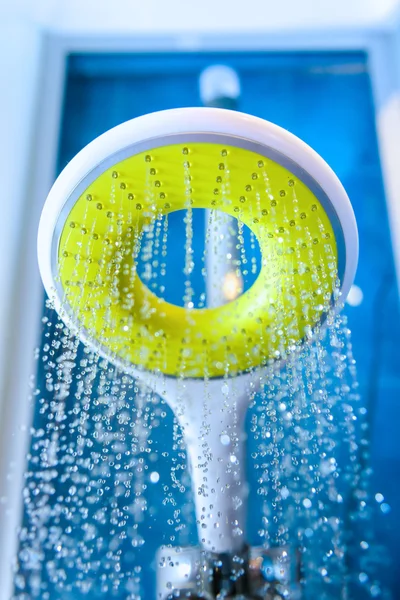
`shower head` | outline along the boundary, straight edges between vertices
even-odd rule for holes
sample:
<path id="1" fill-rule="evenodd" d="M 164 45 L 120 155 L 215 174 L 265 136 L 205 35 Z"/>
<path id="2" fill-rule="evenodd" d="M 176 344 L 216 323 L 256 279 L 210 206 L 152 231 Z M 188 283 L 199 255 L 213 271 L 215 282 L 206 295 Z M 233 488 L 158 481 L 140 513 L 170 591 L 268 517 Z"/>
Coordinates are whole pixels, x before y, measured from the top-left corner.
<path id="1" fill-rule="evenodd" d="M 64 169 L 49 194 L 43 210 L 38 237 L 39 266 L 45 289 L 64 322 L 83 340 L 114 364 L 144 381 L 168 401 L 181 424 L 191 462 L 200 539 L 205 548 L 214 552 L 234 551 L 243 545 L 246 515 L 242 426 L 250 395 L 260 386 L 260 367 L 289 354 L 325 319 L 327 312 L 346 298 L 355 274 L 358 255 L 357 228 L 351 204 L 335 173 L 308 145 L 278 126 L 245 114 L 214 108 L 185 108 L 146 115 L 115 127 L 86 146 Z M 222 210 L 249 227 L 258 241 L 262 259 L 261 271 L 252 287 L 238 298 L 222 306 L 202 309 L 174 306 L 152 292 L 137 274 L 137 258 L 144 231 L 165 215 L 177 210 L 199 208 Z M 202 430 L 204 419 L 211 414 L 212 427 Z"/>
<path id="2" fill-rule="evenodd" d="M 330 168 L 311 148 L 284 129 L 255 117 L 223 109 L 188 108 L 158 112 L 129 121 L 105 133 L 88 145 L 68 164 L 55 183 L 44 206 L 39 229 L 38 247 L 39 265 L 44 285 L 57 310 L 72 329 L 123 368 L 138 367 L 155 372 L 188 377 L 221 377 L 227 372 L 221 358 L 229 347 L 231 374 L 247 371 L 278 357 L 296 344 L 321 321 L 335 298 L 335 288 L 344 300 L 353 281 L 358 257 L 357 229 L 351 204 L 339 180 Z M 136 273 L 135 254 L 144 228 L 156 218 L 183 208 L 208 208 L 223 211 L 240 220 L 252 230 L 259 243 L 262 255 L 262 269 L 254 285 L 236 300 L 218 308 L 191 311 L 170 304 L 150 291 Z"/>

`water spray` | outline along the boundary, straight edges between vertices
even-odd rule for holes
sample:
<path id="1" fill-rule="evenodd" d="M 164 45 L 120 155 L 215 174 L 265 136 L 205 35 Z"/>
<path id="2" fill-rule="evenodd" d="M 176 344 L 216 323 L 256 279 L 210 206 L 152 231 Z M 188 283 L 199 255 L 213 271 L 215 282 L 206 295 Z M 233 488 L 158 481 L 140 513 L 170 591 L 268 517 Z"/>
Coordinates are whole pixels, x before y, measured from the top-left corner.
<path id="1" fill-rule="evenodd" d="M 247 548 L 244 418 L 250 401 L 266 380 L 269 365 L 283 361 L 307 342 L 346 298 L 355 276 L 358 254 L 357 228 L 350 200 L 332 169 L 309 146 L 282 128 L 250 115 L 217 108 L 187 108 L 160 112 L 133 119 L 105 133 L 84 148 L 65 168 L 49 193 L 40 222 L 38 248 L 40 271 L 47 294 L 64 323 L 86 344 L 121 370 L 142 381 L 169 404 L 182 429 L 190 465 L 200 545 L 190 577 L 186 570 L 180 581 L 169 573 L 164 591 L 184 589 L 194 596 L 199 593 L 186 582 L 199 586 L 198 572 L 208 573 L 202 580 L 202 592 L 210 597 L 268 597 L 258 581 L 264 555 Z M 261 270 L 254 284 L 245 293 L 221 306 L 197 309 L 187 297 L 183 307 L 175 306 L 151 291 L 138 275 L 137 261 L 143 235 L 155 221 L 177 210 L 193 210 L 197 208 L 222 211 L 247 226 L 258 241 L 262 258 Z M 176 550 L 161 551 L 160 562 Z M 193 552 L 189 549 L 184 554 L 189 565 Z M 288 553 L 278 554 L 282 565 Z M 290 568 L 280 568 L 286 579 Z"/>

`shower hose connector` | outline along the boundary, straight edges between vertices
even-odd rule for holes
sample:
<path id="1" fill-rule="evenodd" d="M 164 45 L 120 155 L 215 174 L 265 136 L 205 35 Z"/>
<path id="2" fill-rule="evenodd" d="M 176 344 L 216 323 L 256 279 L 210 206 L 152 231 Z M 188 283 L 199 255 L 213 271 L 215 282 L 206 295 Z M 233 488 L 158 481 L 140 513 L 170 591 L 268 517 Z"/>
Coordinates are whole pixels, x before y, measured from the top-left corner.
<path id="1" fill-rule="evenodd" d="M 241 552 L 217 554 L 205 551 L 199 547 L 165 547 L 160 548 L 157 555 L 157 600 L 173 600 L 177 598 L 203 599 L 208 600 L 218 599 L 280 600 L 300 600 L 300 564 L 298 552 L 294 552 L 287 547 L 278 547 L 266 549 L 259 547 L 244 547 Z"/>

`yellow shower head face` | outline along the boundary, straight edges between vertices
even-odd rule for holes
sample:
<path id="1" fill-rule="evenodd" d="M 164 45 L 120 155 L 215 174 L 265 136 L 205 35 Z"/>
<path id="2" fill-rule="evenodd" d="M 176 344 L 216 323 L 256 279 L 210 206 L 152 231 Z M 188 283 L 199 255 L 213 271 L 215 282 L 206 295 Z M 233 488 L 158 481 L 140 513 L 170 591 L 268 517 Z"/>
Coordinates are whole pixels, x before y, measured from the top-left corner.
<path id="1" fill-rule="evenodd" d="M 57 274 L 55 278 L 63 308 L 81 333 L 106 354 L 125 364 L 173 376 L 196 377 L 219 377 L 249 370 L 281 357 L 298 345 L 321 320 L 331 304 L 340 269 L 336 234 L 326 208 L 304 179 L 276 160 L 252 149 L 226 143 L 192 141 L 166 144 L 132 154 L 101 171 L 79 195 L 64 215 L 57 242 Z M 149 290 L 137 274 L 137 259 L 144 229 L 172 211 L 197 208 L 213 209 L 227 213 L 250 228 L 258 241 L 262 259 L 260 273 L 252 287 L 235 300 L 216 308 L 191 309 L 173 305 Z"/>

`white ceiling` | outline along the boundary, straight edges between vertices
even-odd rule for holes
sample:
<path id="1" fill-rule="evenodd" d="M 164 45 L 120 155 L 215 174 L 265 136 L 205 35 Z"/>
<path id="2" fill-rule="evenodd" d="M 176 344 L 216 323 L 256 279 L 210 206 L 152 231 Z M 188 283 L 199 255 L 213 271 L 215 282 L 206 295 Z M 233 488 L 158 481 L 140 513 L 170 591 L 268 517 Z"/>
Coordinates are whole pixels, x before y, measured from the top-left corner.
<path id="1" fill-rule="evenodd" d="M 258 30 L 266 31 L 301 30 L 335 27 L 361 27 L 390 22 L 400 5 L 400 0 L 244 0 L 163 0 L 14 0 L 3 7 L 9 17 L 16 16 L 35 21 L 49 29 L 58 31 L 94 34 L 98 33 L 133 32 L 137 33 L 198 32 L 248 32 Z"/>

